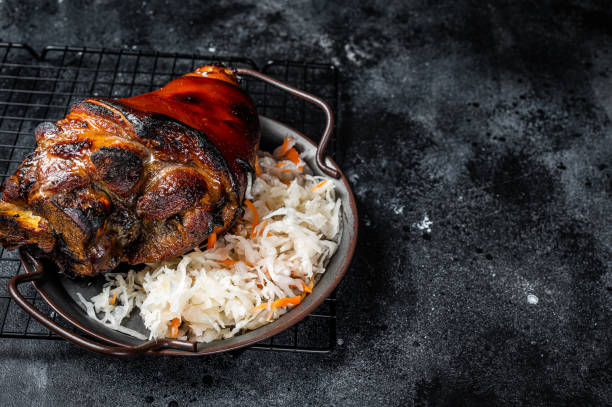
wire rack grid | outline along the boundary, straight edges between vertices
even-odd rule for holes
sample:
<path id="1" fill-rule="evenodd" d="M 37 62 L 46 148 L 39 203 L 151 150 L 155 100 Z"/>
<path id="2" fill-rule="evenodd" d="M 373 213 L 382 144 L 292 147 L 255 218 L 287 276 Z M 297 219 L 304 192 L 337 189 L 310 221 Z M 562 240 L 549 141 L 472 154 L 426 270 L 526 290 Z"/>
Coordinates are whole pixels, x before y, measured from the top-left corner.
<path id="1" fill-rule="evenodd" d="M 103 49 L 62 46 L 48 46 L 38 53 L 25 44 L 0 43 L 0 179 L 2 183 L 35 147 L 34 128 L 41 122 L 58 120 L 66 114 L 73 103 L 90 96 L 111 97 L 125 97 L 151 91 L 201 65 L 217 63 L 232 67 L 245 67 L 257 69 L 292 85 L 320 96 L 329 102 L 334 110 L 338 112 L 338 73 L 334 66 L 294 61 L 269 61 L 260 68 L 249 58 L 212 56 L 137 51 L 126 49 Z M 336 342 L 336 298 L 334 294 L 309 316 L 293 327 L 265 341 L 253 345 L 248 349 L 317 353 L 332 352 Z M 243 77 L 242 85 L 255 101 L 259 113 L 290 125 L 317 141 L 324 127 L 323 116 L 316 108 L 263 82 Z M 0 249 L 0 338 L 31 339 L 61 339 L 22 311 L 11 299 L 7 290 L 7 280 L 23 271 L 17 252 Z M 58 317 L 31 286 L 25 286 L 23 292 L 27 299 L 54 319 Z M 329 144 L 328 151 L 338 161 L 339 140 L 336 136 Z"/>

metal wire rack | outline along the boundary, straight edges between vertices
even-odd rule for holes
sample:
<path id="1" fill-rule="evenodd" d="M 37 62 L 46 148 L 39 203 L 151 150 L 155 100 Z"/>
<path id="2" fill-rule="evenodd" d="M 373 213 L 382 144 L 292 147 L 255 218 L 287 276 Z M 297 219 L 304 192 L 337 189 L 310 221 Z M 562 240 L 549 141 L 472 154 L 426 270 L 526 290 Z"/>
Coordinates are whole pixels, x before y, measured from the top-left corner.
<path id="1" fill-rule="evenodd" d="M 2 183 L 35 147 L 34 128 L 43 121 L 57 121 L 66 114 L 71 104 L 88 96 L 125 97 L 154 90 L 171 80 L 204 64 L 219 63 L 229 66 L 254 68 L 324 98 L 338 112 L 338 73 L 334 66 L 302 62 L 282 61 L 269 61 L 260 68 L 249 58 L 211 56 L 137 51 L 126 49 L 107 49 L 48 46 L 38 53 L 27 45 L 12 43 L 0 43 L 0 179 Z M 285 332 L 250 347 L 250 349 L 315 353 L 326 353 L 332 351 L 336 342 L 336 299 L 334 294 L 304 320 Z M 260 113 L 288 124 L 314 139 L 321 133 L 324 125 L 320 111 L 308 104 L 260 81 L 244 77 L 242 85 L 254 100 Z M 27 315 L 11 299 L 7 290 L 7 281 L 16 274 L 23 272 L 17 251 L 0 250 L 0 338 L 61 339 Z M 54 319 L 58 318 L 31 285 L 24 289 L 25 296 Z M 337 136 L 329 144 L 328 151 L 335 159 L 339 148 Z"/>

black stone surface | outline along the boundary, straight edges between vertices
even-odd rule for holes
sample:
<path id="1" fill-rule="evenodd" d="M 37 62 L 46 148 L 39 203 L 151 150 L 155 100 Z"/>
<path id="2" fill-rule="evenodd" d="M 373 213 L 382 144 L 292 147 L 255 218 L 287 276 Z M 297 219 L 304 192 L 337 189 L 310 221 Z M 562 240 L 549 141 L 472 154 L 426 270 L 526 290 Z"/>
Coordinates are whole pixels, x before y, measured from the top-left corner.
<path id="1" fill-rule="evenodd" d="M 40 47 L 51 44 L 141 48 L 248 56 L 260 62 L 272 57 L 335 62 L 341 68 L 343 81 L 342 131 L 347 141 L 343 168 L 353 184 L 361 216 L 360 239 L 352 267 L 341 285 L 339 296 L 338 347 L 328 356 L 254 352 L 189 359 L 145 357 L 122 361 L 90 353 L 64 342 L 0 340 L 0 405 L 382 405 L 451 406 L 528 405 L 598 406 L 612 404 L 611 310 L 612 306 L 612 9 L 605 1 L 548 2 L 416 1 L 330 2 L 319 0 L 300 2 L 148 2 L 100 1 L 90 4 L 62 1 L 29 2 L 5 0 L 0 1 L 0 38 Z M 426 216 L 432 221 L 430 234 L 418 226 Z"/>

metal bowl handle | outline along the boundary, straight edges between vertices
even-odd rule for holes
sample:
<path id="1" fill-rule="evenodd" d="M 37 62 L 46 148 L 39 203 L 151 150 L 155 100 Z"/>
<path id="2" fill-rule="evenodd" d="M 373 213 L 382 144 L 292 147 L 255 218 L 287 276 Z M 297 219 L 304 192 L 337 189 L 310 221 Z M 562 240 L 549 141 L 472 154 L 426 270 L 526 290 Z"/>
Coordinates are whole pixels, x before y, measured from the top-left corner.
<path id="1" fill-rule="evenodd" d="M 11 296 L 16 303 L 35 319 L 47 328 L 64 338 L 88 350 L 115 356 L 133 356 L 146 353 L 153 353 L 163 348 L 174 348 L 186 351 L 195 352 L 197 351 L 195 343 L 168 339 L 159 341 L 149 341 L 140 345 L 134 346 L 109 346 L 103 343 L 99 343 L 79 335 L 63 327 L 51 319 L 32 304 L 19 292 L 18 287 L 22 283 L 40 280 L 46 276 L 44 270 L 25 274 L 18 274 L 8 281 L 8 289 Z"/>
<path id="2" fill-rule="evenodd" d="M 289 93 L 313 104 L 320 108 L 324 112 L 326 119 L 326 125 L 320 141 L 317 147 L 316 162 L 321 171 L 333 178 L 340 178 L 340 173 L 334 168 L 325 163 L 325 150 L 333 132 L 334 120 L 333 112 L 330 106 L 322 99 L 309 93 L 286 84 L 271 77 L 254 70 L 246 68 L 236 68 L 236 72 L 241 75 L 249 75 L 271 84 Z"/>

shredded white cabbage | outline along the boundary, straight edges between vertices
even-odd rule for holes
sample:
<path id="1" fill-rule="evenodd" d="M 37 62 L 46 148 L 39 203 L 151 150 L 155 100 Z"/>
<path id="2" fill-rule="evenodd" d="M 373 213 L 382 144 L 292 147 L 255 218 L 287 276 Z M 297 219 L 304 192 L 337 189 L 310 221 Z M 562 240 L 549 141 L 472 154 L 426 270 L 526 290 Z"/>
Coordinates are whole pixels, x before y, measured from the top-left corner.
<path id="1" fill-rule="evenodd" d="M 206 342 L 231 337 L 242 332 L 257 328 L 278 318 L 290 308 L 275 300 L 293 298 L 288 302 L 297 303 L 311 289 L 337 248 L 341 225 L 340 199 L 336 199 L 333 183 L 321 177 L 309 175 L 310 170 L 301 159 L 295 164 L 282 155 L 292 144 L 292 140 L 282 147 L 277 148 L 273 155 L 263 152 L 257 153 L 262 175 L 249 181 L 246 197 L 251 200 L 259 215 L 259 222 L 252 231 L 254 215 L 247 207 L 243 217 L 229 233 L 219 237 L 213 248 L 203 251 L 197 249 L 185 255 L 156 264 L 149 264 L 141 271 L 130 270 L 126 275 L 110 273 L 106 275 L 107 282 L 101 292 L 88 301 L 78 294 L 89 316 L 113 329 L 144 339 L 144 335 L 121 325 L 134 308 L 138 309 L 146 327 L 150 332 L 150 339 L 170 337 Z M 177 331 L 171 327 L 173 320 L 181 325 Z"/>

